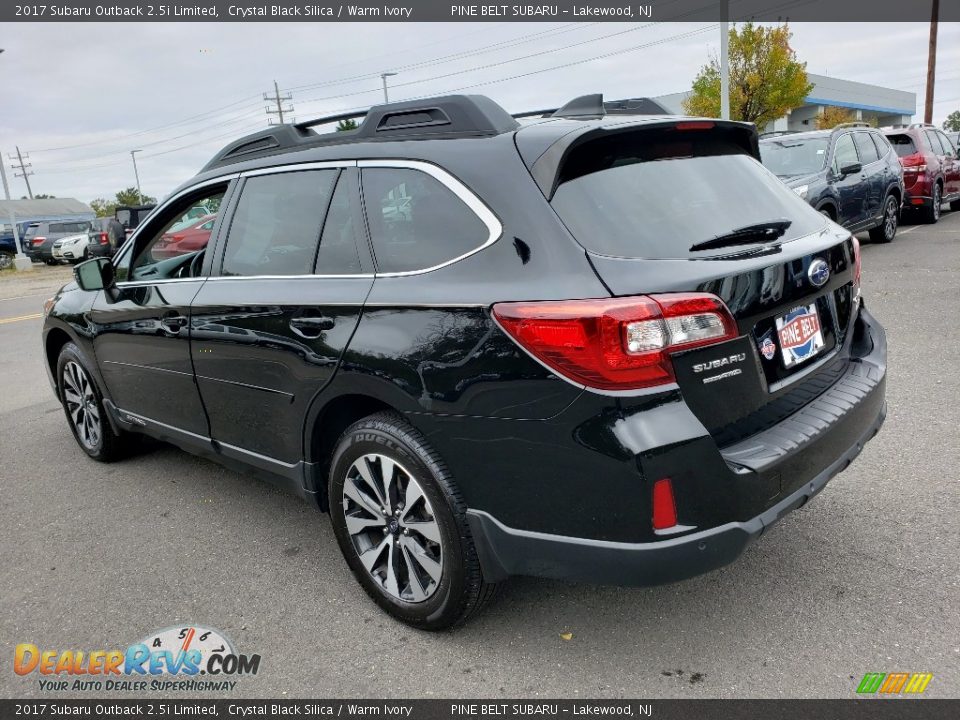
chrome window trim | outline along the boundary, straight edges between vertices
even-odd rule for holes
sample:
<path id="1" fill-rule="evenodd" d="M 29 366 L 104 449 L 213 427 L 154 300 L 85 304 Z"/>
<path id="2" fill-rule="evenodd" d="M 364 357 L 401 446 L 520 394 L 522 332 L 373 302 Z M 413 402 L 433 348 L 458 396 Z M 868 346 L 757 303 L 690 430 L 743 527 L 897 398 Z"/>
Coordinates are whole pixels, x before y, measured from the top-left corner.
<path id="1" fill-rule="evenodd" d="M 411 169 L 421 171 L 437 180 L 458 197 L 486 226 L 489 234 L 486 241 L 472 250 L 434 266 L 410 271 L 384 272 L 376 272 L 375 277 L 404 277 L 425 274 L 449 266 L 481 251 L 496 242 L 503 235 L 503 227 L 501 222 L 488 206 L 465 185 L 450 173 L 436 165 L 424 161 L 410 160 L 361 160 L 356 164 L 361 170 L 365 168 L 382 168 Z"/>
<path id="2" fill-rule="evenodd" d="M 416 160 L 388 159 L 368 159 L 364 160 L 337 160 L 287 164 L 230 173 L 212 178 L 186 188 L 164 200 L 144 219 L 113 260 L 115 266 L 135 244 L 140 231 L 155 214 L 162 212 L 170 205 L 185 195 L 208 186 L 238 179 L 290 172 L 354 167 L 363 168 L 385 168 L 418 170 L 433 177 L 460 199 L 483 223 L 488 231 L 488 238 L 474 249 L 446 261 L 430 267 L 407 271 L 348 274 L 306 274 L 291 275 L 209 276 L 194 278 L 172 278 L 153 280 L 129 280 L 116 283 L 118 287 L 136 287 L 190 281 L 288 280 L 300 278 L 323 279 L 364 279 L 414 276 L 429 273 L 456 263 L 483 250 L 499 240 L 503 233 L 502 223 L 489 207 L 464 184 L 447 171 L 432 163 Z"/>
<path id="3" fill-rule="evenodd" d="M 331 161 L 322 161 L 283 165 L 254 169 L 241 172 L 240 176 L 245 178 L 289 172 L 329 169 L 337 169 L 347 167 L 357 167 L 357 161 L 351 160 L 335 160 Z"/>

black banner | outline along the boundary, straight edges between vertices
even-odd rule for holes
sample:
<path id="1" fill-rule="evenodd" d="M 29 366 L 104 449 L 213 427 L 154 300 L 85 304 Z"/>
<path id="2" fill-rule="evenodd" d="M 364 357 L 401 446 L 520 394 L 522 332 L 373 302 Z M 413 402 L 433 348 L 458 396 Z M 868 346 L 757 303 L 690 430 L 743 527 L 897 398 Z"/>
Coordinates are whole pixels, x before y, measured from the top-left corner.
<path id="1" fill-rule="evenodd" d="M 333 700 L 144 700 L 0 700 L 0 718 L 92 717 L 159 718 L 169 717 L 212 718 L 306 717 L 325 718 L 396 718 L 400 720 L 473 720 L 502 718 L 595 720 L 599 718 L 654 718 L 661 720 L 717 719 L 756 720 L 808 720 L 825 717 L 831 720 L 953 720 L 960 716 L 960 700 L 878 699 L 851 700 L 577 700 L 377 700 L 355 701 Z"/>
<path id="2" fill-rule="evenodd" d="M 516 21 L 522 22 L 613 21 L 719 21 L 726 14 L 731 21 L 834 21 L 838 22 L 929 21 L 931 16 L 931 0 L 741 0 L 562 0 L 546 3 L 451 2 L 447 0 L 360 0 L 353 2 L 330 2 L 326 0 L 275 0 L 271 3 L 252 0 L 186 0 L 182 2 L 130 0 L 65 0 L 64 2 L 0 3 L 0 21 L 31 22 L 361 22 Z M 939 17 L 941 22 L 960 21 L 960 1 L 940 2 Z"/>

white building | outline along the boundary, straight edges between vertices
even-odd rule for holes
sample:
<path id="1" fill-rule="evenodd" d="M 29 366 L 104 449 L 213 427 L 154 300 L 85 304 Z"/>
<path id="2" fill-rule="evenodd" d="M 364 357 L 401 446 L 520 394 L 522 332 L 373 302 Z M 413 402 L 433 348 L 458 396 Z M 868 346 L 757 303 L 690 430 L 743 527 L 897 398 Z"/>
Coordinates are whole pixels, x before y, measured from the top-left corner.
<path id="1" fill-rule="evenodd" d="M 917 97 L 915 93 L 808 73 L 808 79 L 814 86 L 803 105 L 770 124 L 760 131 L 789 130 L 816 130 L 816 118 L 828 105 L 849 109 L 857 120 L 874 121 L 881 127 L 909 123 L 916 112 Z M 672 112 L 683 115 L 682 101 L 692 93 L 687 91 L 654 98 Z"/>

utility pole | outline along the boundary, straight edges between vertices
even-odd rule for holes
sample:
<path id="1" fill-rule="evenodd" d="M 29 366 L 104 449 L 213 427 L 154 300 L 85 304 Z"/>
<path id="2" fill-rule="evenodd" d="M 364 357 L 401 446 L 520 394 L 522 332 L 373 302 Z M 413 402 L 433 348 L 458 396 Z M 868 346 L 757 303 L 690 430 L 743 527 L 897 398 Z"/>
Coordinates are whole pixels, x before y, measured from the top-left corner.
<path id="1" fill-rule="evenodd" d="M 720 116 L 722 120 L 730 120 L 729 87 L 729 0 L 722 0 L 721 7 L 721 22 L 720 81 L 721 85 L 720 92 L 721 107 Z"/>
<path id="2" fill-rule="evenodd" d="M 24 163 L 24 157 L 29 158 L 29 153 L 25 156 L 21 154 L 21 152 L 18 146 L 16 146 L 16 156 L 17 164 L 13 166 L 15 170 L 19 169 L 20 173 L 14 172 L 14 176 L 23 178 L 27 187 L 28 195 L 31 200 L 34 199 L 28 176 L 34 174 L 32 171 L 28 171 L 27 168 L 32 167 L 31 163 Z M 7 156 L 13 161 L 14 157 L 12 154 Z"/>
<path id="3" fill-rule="evenodd" d="M 383 72 L 381 76 L 383 86 L 384 102 L 389 103 L 388 89 L 387 80 L 388 77 L 396 76 L 398 74 L 395 72 Z"/>
<path id="4" fill-rule="evenodd" d="M 139 203 L 143 206 L 143 195 L 140 186 L 140 182 L 139 177 L 138 170 L 135 157 L 135 153 L 142 151 L 138 149 L 136 150 L 131 150 L 130 152 L 133 163 L 137 189 Z"/>
<path id="5" fill-rule="evenodd" d="M 33 269 L 32 262 L 23 252 L 21 245 L 15 214 L 11 200 L 5 168 L 5 164 L 0 155 L 0 180 L 1 178 L 5 197 L 8 202 L 8 215 L 12 228 L 14 240 L 16 256 L 14 261 L 16 270 L 21 271 Z"/>
<path id="6" fill-rule="evenodd" d="M 924 123 L 932 123 L 933 117 L 934 94 L 937 36 L 938 30 L 939 0 L 932 0 L 932 6 L 929 41 L 928 62 L 926 92 L 924 118 Z"/>
<path id="7" fill-rule="evenodd" d="M 265 109 L 268 116 L 274 115 L 278 116 L 278 123 L 275 123 L 272 117 L 268 117 L 268 122 L 270 125 L 277 124 L 284 124 L 284 116 L 285 112 L 290 120 L 293 112 L 293 106 L 284 107 L 283 102 L 292 102 L 292 94 L 281 95 L 276 81 L 274 81 L 274 91 L 273 95 L 264 92 L 263 99 L 276 105 L 275 109 L 268 106 Z"/>

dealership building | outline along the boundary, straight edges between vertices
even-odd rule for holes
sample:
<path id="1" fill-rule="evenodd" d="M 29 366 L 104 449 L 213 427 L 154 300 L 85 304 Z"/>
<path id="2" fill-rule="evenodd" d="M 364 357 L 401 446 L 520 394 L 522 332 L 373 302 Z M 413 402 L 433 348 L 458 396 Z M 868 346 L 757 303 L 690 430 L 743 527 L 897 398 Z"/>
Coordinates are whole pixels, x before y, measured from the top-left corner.
<path id="1" fill-rule="evenodd" d="M 828 105 L 850 110 L 856 120 L 875 122 L 879 127 L 909 124 L 916 111 L 917 98 L 916 93 L 892 89 L 879 86 L 808 73 L 808 80 L 814 86 L 803 105 L 789 112 L 783 117 L 769 124 L 763 131 L 777 131 L 790 130 L 799 131 L 816 129 L 816 118 Z M 654 98 L 672 113 L 683 114 L 682 101 L 692 93 L 688 91 L 660 96 Z"/>

